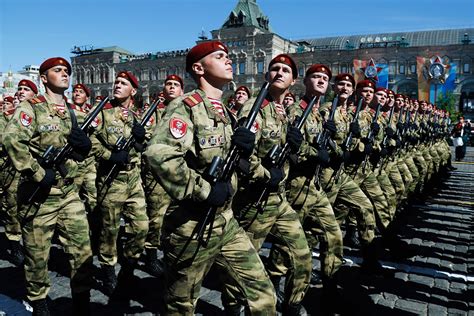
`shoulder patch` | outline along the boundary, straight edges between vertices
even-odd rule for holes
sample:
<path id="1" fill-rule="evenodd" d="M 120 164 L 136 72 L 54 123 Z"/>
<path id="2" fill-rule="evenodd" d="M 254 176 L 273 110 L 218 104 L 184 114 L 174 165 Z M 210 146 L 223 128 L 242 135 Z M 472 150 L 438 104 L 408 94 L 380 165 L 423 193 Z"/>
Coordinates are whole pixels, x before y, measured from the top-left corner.
<path id="1" fill-rule="evenodd" d="M 28 100 L 30 104 L 35 104 L 39 103 L 46 102 L 46 98 L 42 95 L 40 95 L 36 97 L 29 100 Z"/>
<path id="2" fill-rule="evenodd" d="M 109 102 L 102 108 L 105 109 L 112 109 L 113 107 L 113 105 Z"/>
<path id="3" fill-rule="evenodd" d="M 305 99 L 301 99 L 300 104 L 300 106 L 303 110 L 306 109 L 306 108 L 308 104 Z"/>
<path id="4" fill-rule="evenodd" d="M 22 111 L 21 110 L 20 117 L 20 121 L 23 126 L 27 127 L 31 125 L 32 121 L 32 117 L 31 117 L 26 113 Z"/>
<path id="5" fill-rule="evenodd" d="M 160 103 L 157 108 L 159 109 L 163 109 L 166 108 L 165 104 L 164 103 Z"/>
<path id="6" fill-rule="evenodd" d="M 264 99 L 260 108 L 262 109 L 266 107 L 270 102 L 268 99 Z"/>
<path id="7" fill-rule="evenodd" d="M 183 99 L 183 102 L 188 106 L 191 108 L 200 103 L 204 101 L 203 100 L 199 94 L 197 92 Z"/>
<path id="8" fill-rule="evenodd" d="M 177 139 L 181 138 L 186 135 L 187 131 L 187 123 L 181 119 L 173 117 L 170 121 L 169 125 L 170 131 L 173 137 Z"/>

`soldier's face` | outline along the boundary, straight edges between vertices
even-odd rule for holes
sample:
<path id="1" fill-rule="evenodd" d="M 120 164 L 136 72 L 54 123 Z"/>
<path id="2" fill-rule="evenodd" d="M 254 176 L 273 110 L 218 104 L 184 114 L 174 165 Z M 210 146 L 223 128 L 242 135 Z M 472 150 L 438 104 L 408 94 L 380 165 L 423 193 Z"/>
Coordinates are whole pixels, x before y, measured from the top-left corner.
<path id="1" fill-rule="evenodd" d="M 387 104 L 390 108 L 391 107 L 394 105 L 395 101 L 395 95 L 391 94 L 388 95 L 388 100 Z"/>
<path id="2" fill-rule="evenodd" d="M 242 105 L 249 99 L 249 97 L 245 91 L 240 90 L 236 92 L 234 97 L 237 104 Z"/>
<path id="3" fill-rule="evenodd" d="M 340 99 L 345 100 L 349 98 L 353 93 L 354 92 L 354 88 L 352 82 L 350 81 L 343 80 L 336 82 L 334 90 L 335 90 L 335 93 L 339 95 Z"/>
<path id="4" fill-rule="evenodd" d="M 360 94 L 363 99 L 365 104 L 369 104 L 372 102 L 374 95 L 374 89 L 373 89 L 369 87 L 365 87 L 361 89 Z"/>
<path id="5" fill-rule="evenodd" d="M 33 98 L 35 94 L 32 89 L 26 86 L 19 86 L 18 89 L 17 93 L 19 101 L 22 102 L 26 100 L 29 100 Z"/>
<path id="6" fill-rule="evenodd" d="M 315 72 L 309 75 L 310 76 L 305 77 L 304 82 L 306 89 L 307 93 L 310 95 L 323 95 L 325 94 L 328 87 L 329 82 L 329 78 L 327 74 L 320 72 Z"/>
<path id="7" fill-rule="evenodd" d="M 6 101 L 4 99 L 3 106 L 3 111 L 5 111 L 6 112 L 11 110 L 14 109 L 14 106 L 12 102 Z"/>
<path id="8" fill-rule="evenodd" d="M 131 82 L 126 79 L 121 77 L 117 77 L 115 80 L 113 90 L 113 94 L 114 98 L 121 100 L 131 97 L 135 95 L 137 91 L 136 90 L 132 85 Z"/>
<path id="9" fill-rule="evenodd" d="M 404 99 L 402 98 L 396 98 L 395 103 L 398 109 L 399 108 L 400 108 L 404 106 Z"/>
<path id="10" fill-rule="evenodd" d="M 281 63 L 276 63 L 272 65 L 267 74 L 267 80 L 272 82 L 271 86 L 278 89 L 282 90 L 286 90 L 295 83 L 295 78 L 294 80 L 291 67 L 285 64 Z"/>
<path id="11" fill-rule="evenodd" d="M 87 96 L 86 92 L 83 89 L 79 88 L 75 88 L 73 91 L 73 100 L 74 104 L 82 106 L 80 105 L 82 105 L 86 102 L 88 97 Z"/>
<path id="12" fill-rule="evenodd" d="M 379 91 L 375 93 L 375 98 L 376 102 L 377 102 L 382 106 L 384 106 L 386 104 L 387 100 L 387 95 L 386 93 L 382 91 Z"/>
<path id="13" fill-rule="evenodd" d="M 284 98 L 283 104 L 285 107 L 292 106 L 290 105 L 294 104 L 295 100 L 292 98 L 294 97 L 288 96 Z"/>
<path id="14" fill-rule="evenodd" d="M 195 63 L 195 65 L 200 64 L 201 68 L 199 70 L 198 74 L 202 74 L 208 82 L 214 82 L 218 85 L 225 84 L 233 80 L 233 76 L 232 61 L 228 56 L 228 54 L 224 51 L 216 51 L 206 56 L 202 59 L 200 63 Z"/>
<path id="15" fill-rule="evenodd" d="M 171 101 L 176 98 L 182 95 L 183 93 L 181 86 L 181 85 L 178 81 L 174 80 L 167 80 L 165 84 L 163 91 L 165 98 L 169 101 Z"/>
<path id="16" fill-rule="evenodd" d="M 66 66 L 59 65 L 51 68 L 46 71 L 41 77 L 43 83 L 47 86 L 51 88 L 63 89 L 66 90 L 69 86 L 69 81 L 70 77 Z"/>

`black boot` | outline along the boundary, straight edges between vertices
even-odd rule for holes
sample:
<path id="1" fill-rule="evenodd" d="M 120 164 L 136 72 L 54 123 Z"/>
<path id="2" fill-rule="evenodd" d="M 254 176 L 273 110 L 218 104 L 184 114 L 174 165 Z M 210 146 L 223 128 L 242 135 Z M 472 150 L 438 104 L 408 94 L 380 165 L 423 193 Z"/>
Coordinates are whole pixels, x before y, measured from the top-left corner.
<path id="1" fill-rule="evenodd" d="M 32 315 L 35 316 L 49 316 L 50 314 L 47 303 L 46 299 L 39 299 L 41 300 L 32 301 L 31 304 L 32 309 L 33 307 L 33 311 Z"/>
<path id="2" fill-rule="evenodd" d="M 383 238 L 383 243 L 384 247 L 390 251 L 390 254 L 393 258 L 398 259 L 409 258 L 415 256 L 416 252 L 414 248 L 408 243 L 401 239 L 397 235 L 389 225 L 389 229 L 384 233 Z"/>
<path id="3" fill-rule="evenodd" d="M 393 271 L 383 268 L 378 260 L 380 249 L 380 242 L 377 237 L 368 245 L 363 246 L 362 249 L 363 261 L 361 265 L 361 270 L 363 274 L 384 278 L 393 277 L 394 273 Z"/>
<path id="4" fill-rule="evenodd" d="M 91 315 L 90 302 L 90 293 L 91 292 L 87 291 L 86 292 L 78 293 L 72 293 L 73 306 L 72 313 L 73 316 L 86 316 Z"/>
<path id="5" fill-rule="evenodd" d="M 311 275 L 310 284 L 314 286 L 322 285 L 322 279 L 320 273 L 317 269 L 313 269 L 311 273 Z"/>
<path id="6" fill-rule="evenodd" d="M 11 251 L 10 255 L 11 261 L 14 265 L 18 267 L 22 267 L 24 262 L 24 255 L 22 246 L 19 241 L 10 241 L 10 247 Z"/>
<path id="7" fill-rule="evenodd" d="M 146 268 L 148 273 L 153 276 L 157 277 L 161 277 L 164 273 L 164 269 L 162 261 L 158 259 L 157 254 L 157 249 L 153 249 L 149 248 L 151 249 L 146 249 Z"/>
<path id="8" fill-rule="evenodd" d="M 242 314 L 243 310 L 243 306 L 241 305 L 236 305 L 232 306 L 225 306 L 224 309 L 224 314 L 227 316 L 239 316 Z"/>
<path id="9" fill-rule="evenodd" d="M 300 303 L 298 304 L 293 304 L 285 305 L 283 310 L 282 313 L 283 316 L 306 316 L 308 315 L 306 310 Z"/>
<path id="10" fill-rule="evenodd" d="M 122 301 L 130 300 L 132 294 L 134 290 L 134 282 L 135 278 L 134 275 L 134 271 L 137 262 L 136 259 L 128 259 L 124 258 L 121 269 L 118 275 L 117 281 L 117 285 L 113 294 L 112 297 L 113 300 L 124 300 Z"/>
<path id="11" fill-rule="evenodd" d="M 338 291 L 336 279 L 333 277 L 329 278 L 325 276 L 322 281 L 323 283 L 323 288 L 321 300 L 322 309 L 325 315 L 332 315 L 339 314 L 341 305 L 343 302 L 342 298 Z"/>
<path id="12" fill-rule="evenodd" d="M 270 279 L 275 289 L 275 290 L 277 301 L 276 307 L 277 311 L 282 311 L 282 306 L 284 299 L 284 293 L 281 291 L 280 286 L 281 277 L 279 276 L 271 276 Z"/>
<path id="13" fill-rule="evenodd" d="M 106 265 L 102 265 L 103 279 L 104 277 L 103 284 L 104 290 L 104 294 L 105 294 L 109 296 L 113 293 L 117 285 L 117 275 L 116 277 L 114 266 Z"/>
<path id="14" fill-rule="evenodd" d="M 347 228 L 346 233 L 343 240 L 343 244 L 352 248 L 360 248 L 360 243 L 358 238 L 357 237 L 357 230 L 355 226 L 351 225 L 347 225 Z"/>

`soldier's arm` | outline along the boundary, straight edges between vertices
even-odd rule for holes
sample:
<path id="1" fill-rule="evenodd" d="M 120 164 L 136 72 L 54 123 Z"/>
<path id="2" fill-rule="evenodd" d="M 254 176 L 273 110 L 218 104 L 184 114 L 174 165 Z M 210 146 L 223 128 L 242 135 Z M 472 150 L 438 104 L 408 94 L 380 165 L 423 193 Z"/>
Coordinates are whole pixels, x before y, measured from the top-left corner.
<path id="1" fill-rule="evenodd" d="M 194 127 L 191 117 L 191 109 L 178 99 L 168 105 L 170 108 L 157 127 L 147 149 L 144 154 L 155 177 L 159 178 L 164 188 L 171 197 L 176 200 L 191 199 L 202 201 L 206 199 L 210 192 L 211 186 L 198 172 L 190 167 L 186 161 L 187 157 L 195 155 L 194 138 Z M 171 128 L 175 128 L 181 125 L 181 130 L 172 132 Z"/>
<path id="2" fill-rule="evenodd" d="M 105 127 L 104 122 L 105 116 L 104 111 L 101 111 L 94 122 L 94 129 L 92 134 L 90 138 L 92 144 L 92 148 L 90 154 L 96 157 L 96 160 L 102 159 L 107 160 L 111 157 L 112 151 L 103 144 L 104 139 L 105 141 L 105 136 L 103 136 Z"/>
<path id="3" fill-rule="evenodd" d="M 29 143 L 36 129 L 36 123 L 34 110 L 28 102 L 22 102 L 13 115 L 11 119 L 6 126 L 4 132 L 3 144 L 16 170 L 32 177 L 34 181 L 39 182 L 45 177 L 45 171 L 38 162 L 32 155 L 30 151 L 30 145 Z"/>

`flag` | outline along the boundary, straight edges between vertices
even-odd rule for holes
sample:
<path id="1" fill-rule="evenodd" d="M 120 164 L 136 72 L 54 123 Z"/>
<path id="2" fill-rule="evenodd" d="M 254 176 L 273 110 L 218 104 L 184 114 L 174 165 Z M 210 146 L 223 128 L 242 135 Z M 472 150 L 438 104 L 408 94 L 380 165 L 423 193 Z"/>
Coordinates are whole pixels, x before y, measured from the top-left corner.
<path id="1" fill-rule="evenodd" d="M 388 88 L 388 64 L 376 64 L 372 58 L 368 61 L 355 59 L 353 60 L 354 72 L 355 70 L 354 77 L 356 83 L 363 80 L 367 79 L 371 79 L 376 83 L 376 87 L 381 87 Z"/>
<path id="2" fill-rule="evenodd" d="M 430 87 L 428 71 L 428 66 L 430 63 L 430 58 L 418 57 L 417 58 L 417 66 L 418 88 L 418 99 L 420 100 L 429 101 L 430 97 Z"/>

